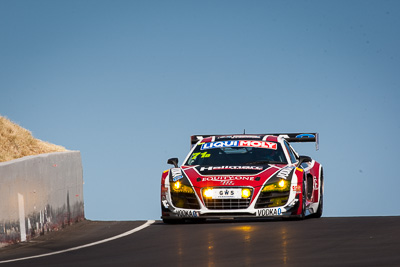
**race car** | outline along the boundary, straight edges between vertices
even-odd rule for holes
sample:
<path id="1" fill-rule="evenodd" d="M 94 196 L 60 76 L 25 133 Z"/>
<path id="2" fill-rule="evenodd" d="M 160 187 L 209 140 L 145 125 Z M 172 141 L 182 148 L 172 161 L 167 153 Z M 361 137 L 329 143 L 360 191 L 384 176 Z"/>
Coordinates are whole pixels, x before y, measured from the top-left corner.
<path id="1" fill-rule="evenodd" d="M 276 134 L 246 134 L 224 135 L 191 135 L 191 151 L 179 168 L 177 158 L 171 158 L 166 162 L 175 166 L 163 172 L 161 182 L 161 203 L 162 219 L 164 223 L 178 223 L 186 220 L 201 221 L 208 219 L 269 218 L 292 218 L 303 219 L 307 216 L 318 218 L 322 216 L 324 187 L 323 182 L 323 169 L 321 164 L 307 156 L 300 156 L 293 148 L 290 143 L 297 142 L 315 142 L 317 151 L 319 146 L 318 133 L 280 133 Z"/>

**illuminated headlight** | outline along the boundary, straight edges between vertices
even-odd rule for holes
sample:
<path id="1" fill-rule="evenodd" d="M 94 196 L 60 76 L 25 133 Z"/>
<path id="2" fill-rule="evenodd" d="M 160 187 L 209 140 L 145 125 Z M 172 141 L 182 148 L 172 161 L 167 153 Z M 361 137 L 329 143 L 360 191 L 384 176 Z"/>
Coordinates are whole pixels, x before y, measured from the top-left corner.
<path id="1" fill-rule="evenodd" d="M 242 198 L 249 198 L 251 195 L 251 190 L 247 188 L 243 188 L 242 191 L 241 196 L 242 194 Z"/>
<path id="2" fill-rule="evenodd" d="M 171 184 L 171 191 L 175 193 L 194 193 L 194 190 L 189 186 L 183 184 L 179 181 L 177 181 Z"/>
<path id="3" fill-rule="evenodd" d="M 178 181 L 173 184 L 173 188 L 176 190 L 179 190 L 181 188 L 181 184 L 180 181 Z"/>
<path id="4" fill-rule="evenodd" d="M 211 198 L 212 196 L 212 189 L 210 188 L 206 188 L 208 189 L 204 189 L 203 192 L 203 196 L 206 198 Z"/>
<path id="5" fill-rule="evenodd" d="M 277 182 L 270 184 L 264 186 L 262 190 L 262 192 L 267 192 L 280 191 L 278 192 L 289 191 L 290 189 L 290 182 L 286 180 L 282 179 L 278 182 Z"/>

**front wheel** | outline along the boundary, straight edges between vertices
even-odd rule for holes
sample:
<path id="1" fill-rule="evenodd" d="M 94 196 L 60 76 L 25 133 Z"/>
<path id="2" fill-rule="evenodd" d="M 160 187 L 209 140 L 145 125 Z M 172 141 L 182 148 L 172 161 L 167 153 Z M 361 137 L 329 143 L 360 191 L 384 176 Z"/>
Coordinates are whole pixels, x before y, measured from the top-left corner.
<path id="1" fill-rule="evenodd" d="M 299 214 L 299 219 L 301 220 L 305 219 L 306 215 L 305 216 L 306 212 L 306 186 L 305 179 L 303 180 L 302 195 L 302 210 L 300 216 Z"/>

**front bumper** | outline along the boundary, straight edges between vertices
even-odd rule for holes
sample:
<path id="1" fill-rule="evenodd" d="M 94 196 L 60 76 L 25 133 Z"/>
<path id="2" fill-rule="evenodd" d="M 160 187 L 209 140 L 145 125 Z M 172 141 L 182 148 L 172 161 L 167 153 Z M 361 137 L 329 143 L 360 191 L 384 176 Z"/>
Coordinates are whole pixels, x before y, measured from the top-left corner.
<path id="1" fill-rule="evenodd" d="M 196 209 L 190 209 L 176 208 L 171 205 L 166 201 L 162 201 L 162 219 L 175 219 L 179 220 L 186 219 L 226 219 L 253 218 L 282 217 L 284 218 L 293 216 L 297 210 L 299 201 L 297 197 L 287 204 L 283 206 L 276 207 L 270 208 L 263 208 L 257 209 L 251 206 L 245 209 L 229 210 L 223 209 L 225 210 L 211 210 L 206 208 Z"/>

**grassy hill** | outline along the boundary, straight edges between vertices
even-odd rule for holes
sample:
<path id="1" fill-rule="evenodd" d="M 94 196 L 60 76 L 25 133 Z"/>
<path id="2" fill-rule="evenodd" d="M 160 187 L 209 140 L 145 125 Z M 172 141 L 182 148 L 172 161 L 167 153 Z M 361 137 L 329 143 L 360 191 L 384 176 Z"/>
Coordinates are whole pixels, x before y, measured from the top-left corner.
<path id="1" fill-rule="evenodd" d="M 67 151 L 64 147 L 55 145 L 35 138 L 32 136 L 31 132 L 21 127 L 15 123 L 4 117 L 0 115 L 0 162 L 8 161 L 26 156 L 35 155 L 46 153 Z"/>

